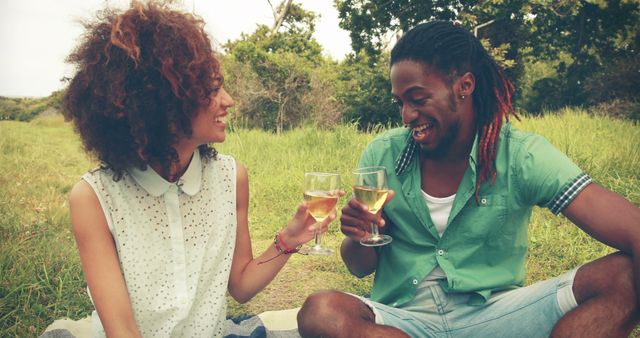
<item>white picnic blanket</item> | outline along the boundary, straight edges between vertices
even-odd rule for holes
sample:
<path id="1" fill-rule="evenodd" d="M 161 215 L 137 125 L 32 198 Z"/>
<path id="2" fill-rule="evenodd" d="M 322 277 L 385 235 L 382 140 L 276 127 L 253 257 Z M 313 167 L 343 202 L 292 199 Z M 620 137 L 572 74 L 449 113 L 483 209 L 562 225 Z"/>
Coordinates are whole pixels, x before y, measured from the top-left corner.
<path id="1" fill-rule="evenodd" d="M 258 338 L 264 337 L 269 338 L 296 338 L 300 336 L 297 330 L 297 314 L 300 308 L 293 308 L 284 310 L 264 312 L 238 322 L 227 319 L 225 325 L 225 337 L 230 338 L 239 338 L 243 337 Z M 39 338 L 91 338 L 91 316 L 79 320 L 63 319 L 57 320 L 47 327 L 45 331 Z"/>

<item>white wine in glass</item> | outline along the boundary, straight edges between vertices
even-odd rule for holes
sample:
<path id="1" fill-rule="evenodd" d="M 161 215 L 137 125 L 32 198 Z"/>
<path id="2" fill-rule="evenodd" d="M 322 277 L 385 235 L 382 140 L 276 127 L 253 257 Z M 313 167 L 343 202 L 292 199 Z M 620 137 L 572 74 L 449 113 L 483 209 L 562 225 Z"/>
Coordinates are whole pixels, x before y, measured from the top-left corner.
<path id="1" fill-rule="evenodd" d="M 381 209 L 388 195 L 389 191 L 386 180 L 386 171 L 385 167 L 366 167 L 353 170 L 353 194 L 356 200 L 365 205 L 370 213 L 375 214 Z M 361 239 L 360 243 L 365 246 L 380 246 L 388 244 L 392 241 L 392 237 L 384 234 L 380 234 L 377 224 L 371 223 L 371 234 Z"/>
<path id="2" fill-rule="evenodd" d="M 304 199 L 307 203 L 308 210 L 317 222 L 321 222 L 330 215 L 335 208 L 339 197 L 340 181 L 339 174 L 311 172 L 305 173 L 304 184 L 304 191 L 303 195 Z M 316 231 L 314 242 L 312 246 L 301 248 L 300 253 L 319 255 L 328 255 L 334 253 L 333 249 L 323 247 L 321 244 L 322 234 Z"/>

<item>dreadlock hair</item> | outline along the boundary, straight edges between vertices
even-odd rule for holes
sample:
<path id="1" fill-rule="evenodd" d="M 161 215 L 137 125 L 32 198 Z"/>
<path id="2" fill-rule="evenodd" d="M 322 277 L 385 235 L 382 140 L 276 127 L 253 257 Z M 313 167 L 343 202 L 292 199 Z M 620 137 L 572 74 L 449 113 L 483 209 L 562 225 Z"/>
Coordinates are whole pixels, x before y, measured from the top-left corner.
<path id="1" fill-rule="evenodd" d="M 476 79 L 475 89 L 472 94 L 473 106 L 476 116 L 476 126 L 479 137 L 479 150 L 477 166 L 479 173 L 475 190 L 475 198 L 478 202 L 478 194 L 481 183 L 489 181 L 491 186 L 497 176 L 495 165 L 497 145 L 502 125 L 504 119 L 508 120 L 510 114 L 519 119 L 512 106 L 511 99 L 515 87 L 487 52 L 478 39 L 462 27 L 453 23 L 444 21 L 435 21 L 418 25 L 403 35 L 391 51 L 390 66 L 405 60 L 417 62 L 443 74 L 451 84 L 455 78 L 468 72 L 472 73 Z"/>
<path id="2" fill-rule="evenodd" d="M 157 1 L 139 2 L 134 0 L 129 8 L 123 11 L 108 7 L 97 13 L 96 18 L 84 22 L 86 31 L 81 42 L 66 60 L 76 66 L 77 72 L 71 80 L 63 99 L 64 114 L 67 120 L 72 120 L 86 150 L 97 156 L 101 163 L 100 167 L 113 170 L 116 182 L 131 165 L 145 170 L 149 164 L 158 163 L 162 166 L 162 174 L 169 176 L 180 160 L 174 147 L 180 137 L 192 135 L 191 122 L 203 106 L 207 107 L 223 83 L 219 62 L 214 53 L 201 18 L 169 8 L 169 4 Z M 208 145 L 199 145 L 200 154 L 207 158 L 215 158 L 217 151 Z"/>

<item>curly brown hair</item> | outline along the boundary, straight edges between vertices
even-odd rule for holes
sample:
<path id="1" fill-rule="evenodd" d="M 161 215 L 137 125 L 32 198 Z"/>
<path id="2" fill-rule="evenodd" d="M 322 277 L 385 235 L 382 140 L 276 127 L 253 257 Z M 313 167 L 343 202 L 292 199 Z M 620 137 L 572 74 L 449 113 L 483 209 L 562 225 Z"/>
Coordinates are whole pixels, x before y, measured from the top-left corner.
<path id="1" fill-rule="evenodd" d="M 213 52 L 210 40 L 203 28 L 205 23 L 197 16 L 171 9 L 168 4 L 156 2 L 142 3 L 134 1 L 129 9 L 122 11 L 107 8 L 98 12 L 94 21 L 83 22 L 86 32 L 80 44 L 66 60 L 76 66 L 77 72 L 70 82 L 63 100 L 65 119 L 73 121 L 87 151 L 95 155 L 102 162 L 101 166 L 114 171 L 114 180 L 119 180 L 127 167 L 134 166 L 146 170 L 148 164 L 160 164 L 164 174 L 168 176 L 172 166 L 178 163 L 178 155 L 174 147 L 180 137 L 191 136 L 191 122 L 201 108 L 207 106 L 223 84 L 220 65 Z M 200 145 L 199 152 L 209 158 L 215 157 L 217 151 L 208 145 Z"/>

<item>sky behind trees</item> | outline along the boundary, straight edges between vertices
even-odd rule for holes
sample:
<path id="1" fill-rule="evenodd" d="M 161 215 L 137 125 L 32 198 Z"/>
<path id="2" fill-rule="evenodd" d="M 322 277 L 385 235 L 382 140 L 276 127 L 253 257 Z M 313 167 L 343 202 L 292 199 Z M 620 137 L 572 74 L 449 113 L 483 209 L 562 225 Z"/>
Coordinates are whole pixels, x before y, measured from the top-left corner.
<path id="1" fill-rule="evenodd" d="M 64 88 L 60 79 L 73 73 L 73 69 L 63 61 L 75 46 L 82 32 L 78 19 L 89 18 L 106 3 L 116 7 L 126 6 L 130 0 L 2 0 L 0 4 L 0 45 L 3 49 L 0 53 L 0 96 L 48 96 L 54 91 Z M 223 1 L 199 0 L 182 0 L 184 9 L 200 15 L 206 22 L 206 30 L 214 40 L 215 45 L 239 38 L 241 33 L 252 33 L 258 24 L 271 25 L 274 21 L 272 11 L 267 0 L 245 0 Z M 321 14 L 316 23 L 316 32 L 314 36 L 322 46 L 326 54 L 339 60 L 351 50 L 348 33 L 338 27 L 337 13 L 330 0 L 296 0 L 303 8 Z M 281 0 L 271 0 L 275 7 Z"/>

